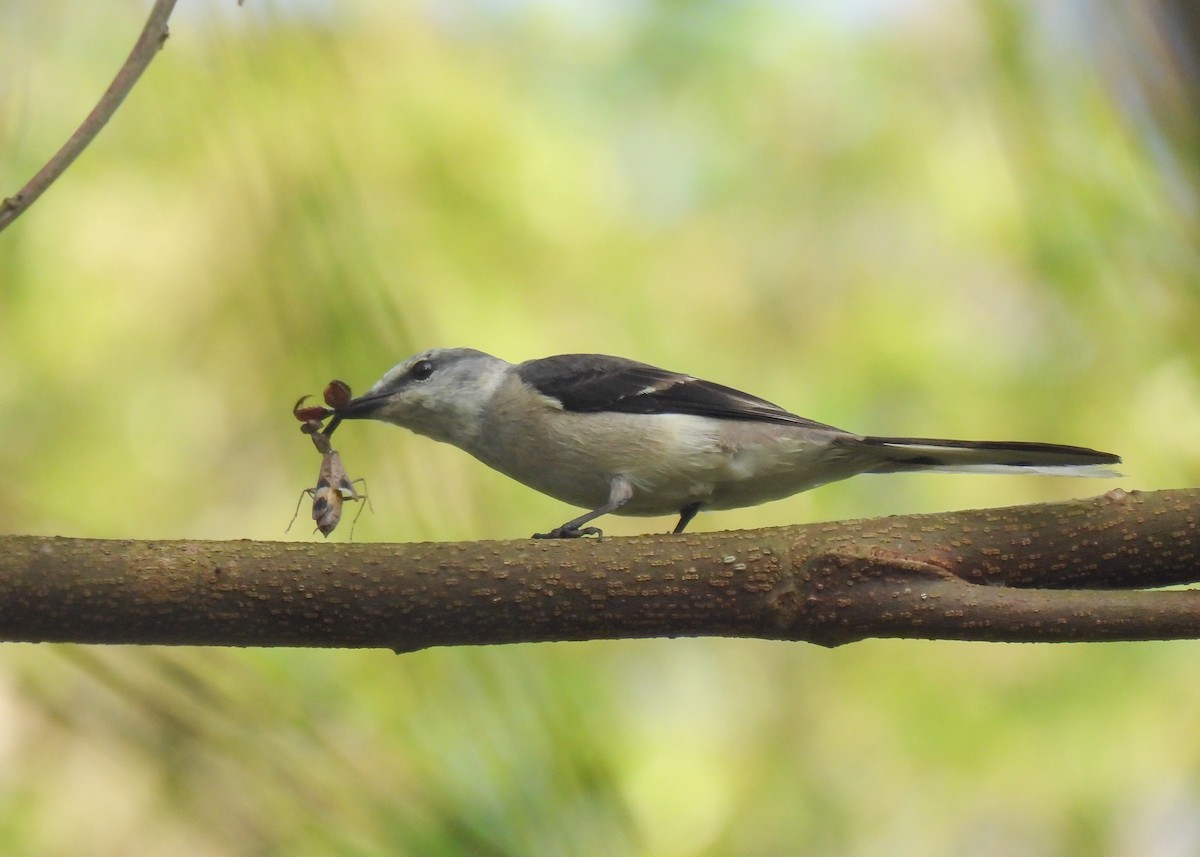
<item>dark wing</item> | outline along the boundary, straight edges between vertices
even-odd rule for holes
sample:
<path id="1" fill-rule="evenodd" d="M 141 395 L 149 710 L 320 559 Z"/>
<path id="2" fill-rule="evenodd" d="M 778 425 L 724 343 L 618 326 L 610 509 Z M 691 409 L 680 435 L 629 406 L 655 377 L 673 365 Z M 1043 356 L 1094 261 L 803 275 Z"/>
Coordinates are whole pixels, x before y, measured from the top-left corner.
<path id="1" fill-rule="evenodd" d="M 772 422 L 816 428 L 833 428 L 793 414 L 767 401 L 728 387 L 623 358 L 591 354 L 573 354 L 528 361 L 519 365 L 517 371 L 522 380 L 541 393 L 558 401 L 565 410 L 576 412 L 611 412 L 657 414 L 676 413 L 724 419 Z"/>

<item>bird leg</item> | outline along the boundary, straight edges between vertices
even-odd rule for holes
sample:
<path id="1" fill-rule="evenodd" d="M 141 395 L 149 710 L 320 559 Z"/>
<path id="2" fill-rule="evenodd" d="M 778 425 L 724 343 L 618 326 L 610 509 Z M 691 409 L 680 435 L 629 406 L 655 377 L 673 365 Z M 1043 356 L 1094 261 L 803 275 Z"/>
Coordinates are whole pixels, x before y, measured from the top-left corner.
<path id="1" fill-rule="evenodd" d="M 682 533 L 686 527 L 701 509 L 703 504 L 698 500 L 685 506 L 679 510 L 680 517 L 678 522 L 672 532 L 676 534 Z"/>
<path id="2" fill-rule="evenodd" d="M 569 521 L 547 533 L 534 533 L 532 539 L 569 539 L 592 535 L 599 537 L 603 535 L 602 529 L 595 527 L 583 527 L 581 526 L 601 516 L 615 511 L 623 506 L 632 498 L 633 492 L 632 484 L 625 477 L 617 477 L 612 480 L 608 501 L 596 509 Z"/>

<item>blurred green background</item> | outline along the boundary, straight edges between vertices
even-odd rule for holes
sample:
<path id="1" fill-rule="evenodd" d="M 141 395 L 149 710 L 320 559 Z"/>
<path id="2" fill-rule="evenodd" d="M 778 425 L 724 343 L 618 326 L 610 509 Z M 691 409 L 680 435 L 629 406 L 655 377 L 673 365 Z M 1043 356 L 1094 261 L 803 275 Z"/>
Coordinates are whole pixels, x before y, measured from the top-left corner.
<path id="1" fill-rule="evenodd" d="M 361 391 L 394 363 L 423 347 L 472 345 L 514 361 L 573 350 L 618 353 L 747 389 L 810 417 L 867 433 L 1071 442 L 1123 453 L 1127 477 L 1117 482 L 950 476 L 865 477 L 760 508 L 699 517 L 698 530 L 1032 502 L 1200 482 L 1195 107 L 1186 5 L 909 0 L 836 2 L 277 2 L 182 3 L 165 49 L 102 136 L 30 212 L 0 236 L 0 401 L 4 414 L 0 532 L 84 537 L 315 540 L 304 517 L 284 536 L 299 491 L 315 481 L 318 458 L 288 413 L 295 398 L 339 376 Z M 0 649 L 0 853 L 7 855 L 452 855 L 1179 855 L 1200 853 L 1200 644 L 1053 646 L 869 642 L 830 652 L 805 645 L 715 639 L 514 646 L 412 653 L 6 646 Z M 72 131 L 121 63 L 145 17 L 145 3 L 0 3 L 0 193 L 13 193 Z M 350 424 L 337 437 L 351 475 L 368 477 L 374 509 L 357 523 L 356 541 L 524 537 L 575 514 L 447 448 L 380 424 Z M 666 531 L 670 519 L 608 519 L 609 534 Z"/>

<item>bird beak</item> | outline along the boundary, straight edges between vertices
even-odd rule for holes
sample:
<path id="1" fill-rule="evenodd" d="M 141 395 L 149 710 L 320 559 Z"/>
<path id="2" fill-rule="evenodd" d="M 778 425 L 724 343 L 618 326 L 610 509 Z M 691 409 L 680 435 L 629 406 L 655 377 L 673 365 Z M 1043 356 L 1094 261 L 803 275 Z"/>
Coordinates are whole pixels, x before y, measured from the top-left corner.
<path id="1" fill-rule="evenodd" d="M 343 408 L 337 410 L 336 415 L 346 419 L 366 419 L 371 417 L 385 402 L 390 397 L 387 393 L 381 394 L 367 394 L 354 398 Z"/>
<path id="2" fill-rule="evenodd" d="M 388 394 L 384 394 L 369 394 L 354 398 L 346 406 L 335 411 L 333 418 L 324 431 L 325 436 L 331 435 L 343 419 L 369 419 L 382 405 L 388 399 Z"/>

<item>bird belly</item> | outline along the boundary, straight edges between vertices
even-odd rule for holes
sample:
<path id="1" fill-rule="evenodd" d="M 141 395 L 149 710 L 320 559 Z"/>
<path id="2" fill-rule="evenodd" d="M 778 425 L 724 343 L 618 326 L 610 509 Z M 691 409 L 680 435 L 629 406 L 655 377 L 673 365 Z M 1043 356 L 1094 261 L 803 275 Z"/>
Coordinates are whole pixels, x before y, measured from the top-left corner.
<path id="1" fill-rule="evenodd" d="M 483 462 L 538 491 L 575 506 L 593 510 L 608 501 L 613 479 L 625 478 L 633 485 L 633 496 L 615 514 L 638 516 L 668 515 L 696 502 L 709 509 L 737 508 L 777 499 L 859 472 L 832 441 L 838 435 L 830 431 L 748 421 L 720 420 L 681 414 L 594 414 L 557 411 L 540 419 L 519 421 L 499 419 L 489 425 L 473 453 Z"/>
<path id="2" fill-rule="evenodd" d="M 754 424 L 731 427 L 725 434 L 725 468 L 704 508 L 729 509 L 755 505 L 789 496 L 860 472 L 862 468 L 846 451 L 846 447 L 833 443 L 838 434 L 830 431 Z"/>
<path id="3" fill-rule="evenodd" d="M 716 421 L 681 416 L 697 422 L 678 424 L 675 448 L 659 467 L 643 469 L 638 477 L 631 477 L 635 487 L 634 497 L 621 513 L 653 515 L 673 513 L 696 502 L 706 509 L 727 509 L 754 505 L 781 498 L 857 473 L 863 469 L 846 455 L 845 448 L 831 442 L 837 435 L 831 431 L 742 421 Z"/>

